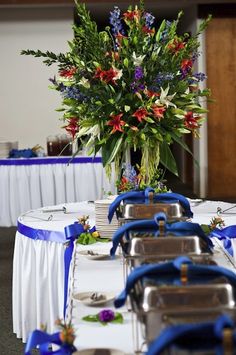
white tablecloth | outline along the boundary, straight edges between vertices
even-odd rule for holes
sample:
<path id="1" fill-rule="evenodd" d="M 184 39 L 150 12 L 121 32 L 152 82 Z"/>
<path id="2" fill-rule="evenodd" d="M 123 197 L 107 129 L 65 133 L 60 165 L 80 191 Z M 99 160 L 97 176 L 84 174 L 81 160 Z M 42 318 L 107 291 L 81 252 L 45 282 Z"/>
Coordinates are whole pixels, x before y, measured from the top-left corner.
<path id="1" fill-rule="evenodd" d="M 54 320 L 63 317 L 64 277 L 64 246 L 60 243 L 33 240 L 17 232 L 14 256 L 13 275 L 13 322 L 14 332 L 25 341 L 29 332 L 39 327 L 42 323 L 47 325 L 47 329 L 49 333 L 56 331 Z M 124 306 L 121 310 L 125 320 L 124 325 L 112 324 L 105 327 L 95 324 L 82 321 L 82 317 L 87 314 L 97 313 L 101 308 L 94 308 L 85 306 L 74 300 L 73 295 L 79 292 L 90 291 L 111 291 L 118 295 L 123 288 L 123 267 L 120 259 L 99 261 L 89 260 L 79 254 L 80 249 L 95 249 L 109 252 L 111 244 L 97 243 L 89 246 L 77 246 L 72 260 L 70 277 L 67 316 L 72 322 L 76 329 L 77 336 L 75 344 L 78 349 L 101 347 L 117 348 L 129 354 L 134 354 L 131 315 Z M 36 211 L 23 217 L 22 223 L 35 228 L 62 231 L 66 225 L 72 224 L 80 215 L 90 215 L 91 225 L 94 225 L 94 208 L 92 204 L 85 203 L 69 204 L 68 208 L 76 213 L 64 214 L 60 212 L 53 213 L 53 221 L 38 221 L 37 218 L 46 218 L 50 214 Z M 192 221 L 209 224 L 212 217 L 216 216 L 216 210 L 218 206 L 223 209 L 233 205 L 220 202 L 208 201 L 200 205 L 193 207 L 194 217 Z M 220 243 L 216 242 L 215 259 L 219 264 L 235 271 L 235 264 L 230 256 L 223 252 Z M 235 215 L 222 215 L 227 225 L 235 224 Z"/>
<path id="2" fill-rule="evenodd" d="M 13 159 L 0 159 L 0 226 L 16 226 L 18 216 L 27 211 L 36 209 L 45 206 L 50 206 L 66 202 L 66 203 L 83 201 L 88 200 L 94 200 L 102 198 L 105 192 L 115 192 L 115 188 L 114 177 L 109 182 L 101 162 L 101 158 L 81 157 L 75 157 L 69 165 L 67 163 L 71 159 L 63 157 L 49 158 Z"/>

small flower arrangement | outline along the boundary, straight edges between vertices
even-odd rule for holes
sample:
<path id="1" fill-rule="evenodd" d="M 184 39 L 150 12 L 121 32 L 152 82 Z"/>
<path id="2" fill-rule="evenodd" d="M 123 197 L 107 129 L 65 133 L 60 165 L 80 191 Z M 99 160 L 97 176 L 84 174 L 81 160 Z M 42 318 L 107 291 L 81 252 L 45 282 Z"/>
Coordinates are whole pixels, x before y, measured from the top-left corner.
<path id="1" fill-rule="evenodd" d="M 81 233 L 77 239 L 76 243 L 84 245 L 93 244 L 97 242 L 109 242 L 109 239 L 105 238 L 100 238 L 100 235 L 98 231 L 97 232 L 95 227 L 91 228 L 90 224 L 89 223 L 89 216 L 83 216 L 79 218 L 78 219 L 79 223 L 83 225 L 84 231 L 84 233 Z"/>
<path id="2" fill-rule="evenodd" d="M 75 332 L 73 326 L 71 322 L 67 323 L 59 319 L 57 319 L 55 323 L 55 324 L 60 330 L 60 340 L 63 341 L 61 342 L 69 345 L 73 345 L 74 341 L 76 336 L 75 337 Z"/>
<path id="3" fill-rule="evenodd" d="M 122 314 L 118 312 L 114 312 L 113 310 L 109 309 L 103 309 L 98 313 L 94 315 L 88 315 L 82 318 L 84 321 L 93 322 L 98 322 L 105 326 L 109 323 L 123 324 L 123 318 Z"/>
<path id="4" fill-rule="evenodd" d="M 129 164 L 123 164 L 123 171 L 122 175 L 120 179 L 116 181 L 116 185 L 117 187 L 118 193 L 121 193 L 126 192 L 132 190 L 142 190 L 146 188 L 147 186 L 145 182 L 145 176 L 144 169 L 143 169 L 138 166 L 135 168 Z M 150 187 L 153 187 L 156 193 L 163 193 L 169 191 L 165 184 L 163 180 L 159 180 L 161 172 L 160 168 L 158 172 L 158 173 L 149 184 Z M 136 170 L 138 170 L 138 174 L 137 172 Z"/>
<path id="5" fill-rule="evenodd" d="M 145 9 L 143 1 L 141 0 L 139 6 L 130 6 L 123 14 L 117 5 L 110 13 L 110 26 L 106 26 L 103 31 L 98 31 L 97 25 L 91 18 L 84 4 L 75 1 L 79 23 L 73 26 L 75 36 L 73 40 L 68 42 L 70 49 L 66 54 L 28 50 L 23 50 L 21 54 L 44 58 L 43 62 L 49 66 L 55 63 L 58 65 L 58 73 L 51 81 L 51 88 L 56 90 L 62 95 L 62 106 L 58 109 L 62 114 L 65 129 L 75 138 L 81 137 L 84 145 L 90 149 L 90 154 L 101 152 L 103 163 L 109 173 L 111 169 L 111 163 L 114 162 L 118 173 L 128 149 L 140 149 L 142 156 L 140 166 L 145 172 L 145 182 L 148 186 L 157 173 L 160 163 L 177 176 L 177 166 L 169 145 L 175 142 L 191 153 L 182 138 L 186 134 L 193 133 L 195 137 L 199 136 L 198 129 L 202 124 L 206 110 L 201 103 L 209 96 L 209 89 L 199 89 L 199 82 L 207 78 L 204 73 L 194 71 L 194 64 L 199 56 L 199 36 L 209 23 L 210 16 L 202 22 L 196 34 L 185 33 L 182 35 L 178 33 L 178 24 L 183 13 L 179 12 L 177 19 L 173 21 L 163 20 L 160 24 L 152 14 Z"/>
<path id="6" fill-rule="evenodd" d="M 223 219 L 221 217 L 217 216 L 218 217 L 213 217 L 210 221 L 209 225 L 204 225 L 206 224 L 201 225 L 202 228 L 204 232 L 208 235 L 217 228 L 222 229 L 224 226 L 225 228 L 225 223 Z"/>

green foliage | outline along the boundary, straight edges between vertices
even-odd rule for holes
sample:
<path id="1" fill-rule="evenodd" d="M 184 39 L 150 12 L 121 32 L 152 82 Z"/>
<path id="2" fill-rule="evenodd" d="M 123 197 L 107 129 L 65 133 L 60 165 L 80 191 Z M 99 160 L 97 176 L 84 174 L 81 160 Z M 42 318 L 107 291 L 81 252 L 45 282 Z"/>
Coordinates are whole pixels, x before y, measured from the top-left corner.
<path id="1" fill-rule="evenodd" d="M 124 320 L 122 314 L 118 312 L 116 312 L 113 320 L 108 322 L 104 322 L 100 321 L 98 314 L 92 315 L 88 315 L 83 317 L 82 320 L 90 322 L 98 322 L 104 326 L 108 325 L 109 323 L 118 324 L 122 324 Z"/>
<path id="2" fill-rule="evenodd" d="M 93 237 L 91 233 L 87 232 L 88 233 L 84 233 L 80 234 L 80 235 L 76 241 L 77 244 L 87 245 L 92 244 L 99 242 L 109 242 L 110 240 L 106 238 L 94 237 Z"/>

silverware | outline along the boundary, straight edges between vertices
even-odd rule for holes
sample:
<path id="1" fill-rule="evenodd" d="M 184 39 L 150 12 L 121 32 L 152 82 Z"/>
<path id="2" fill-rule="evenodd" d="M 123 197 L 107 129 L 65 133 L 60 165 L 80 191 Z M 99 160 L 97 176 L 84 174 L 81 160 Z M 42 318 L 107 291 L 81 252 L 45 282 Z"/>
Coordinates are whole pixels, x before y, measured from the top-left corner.
<path id="1" fill-rule="evenodd" d="M 218 216 L 222 214 L 224 214 L 228 211 L 235 208 L 236 206 L 235 204 L 234 206 L 232 206 L 226 209 L 222 210 L 222 208 L 221 207 L 217 207 L 217 214 Z M 231 212 L 228 214 L 236 214 L 236 212 Z"/>

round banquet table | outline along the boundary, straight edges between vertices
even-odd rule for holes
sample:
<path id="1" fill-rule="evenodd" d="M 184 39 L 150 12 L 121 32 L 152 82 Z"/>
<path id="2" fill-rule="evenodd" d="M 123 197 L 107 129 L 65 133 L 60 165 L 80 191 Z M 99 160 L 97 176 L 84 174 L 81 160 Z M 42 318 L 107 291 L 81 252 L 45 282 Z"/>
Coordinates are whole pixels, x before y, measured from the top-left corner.
<path id="1" fill-rule="evenodd" d="M 25 342 L 30 331 L 39 328 L 43 324 L 47 325 L 48 334 L 56 331 L 55 320 L 63 317 L 64 287 L 64 255 L 65 247 L 63 243 L 32 239 L 18 231 L 16 235 L 13 268 L 13 329 L 15 334 Z M 125 318 L 124 325 L 116 324 L 102 328 L 99 324 L 88 323 L 82 320 L 83 315 L 98 313 L 101 307 L 89 307 L 75 300 L 75 295 L 79 292 L 112 292 L 117 295 L 124 288 L 123 267 L 120 257 L 113 260 L 93 260 L 85 258 L 80 252 L 86 249 L 100 251 L 108 254 L 111 247 L 111 242 L 106 243 L 97 243 L 88 246 L 76 245 L 72 259 L 70 271 L 68 294 L 67 320 L 71 320 L 76 330 L 76 336 L 75 344 L 78 349 L 107 347 L 120 349 L 127 354 L 134 354 L 133 333 L 131 314 L 124 306 L 120 311 Z M 18 222 L 35 230 L 35 231 L 43 229 L 64 233 L 64 228 L 72 223 L 83 215 L 90 215 L 90 226 L 94 225 L 95 218 L 94 213 L 94 205 L 88 202 L 82 202 L 73 204 L 66 204 L 68 214 L 61 211 L 50 212 L 50 207 L 33 211 L 20 217 Z M 194 215 L 193 222 L 208 224 L 212 218 L 216 216 L 217 207 L 221 207 L 222 211 L 234 205 L 223 202 L 206 201 L 199 203 L 191 200 L 191 204 Z M 223 248 L 220 241 L 213 238 L 214 246 L 214 259 L 220 265 L 235 271 L 236 267 L 233 259 Z M 226 226 L 234 224 L 236 211 L 232 209 L 227 213 L 222 215 Z M 60 209 L 62 205 L 52 207 L 52 209 Z M 51 220 L 47 220 L 50 216 L 53 216 Z"/>
<path id="2" fill-rule="evenodd" d="M 94 209 L 93 205 L 87 202 L 80 203 L 57 205 L 55 209 L 59 209 L 65 206 L 69 212 L 65 214 L 63 211 L 47 212 L 51 207 L 44 208 L 29 212 L 19 217 L 18 221 L 20 225 L 16 233 L 15 242 L 13 264 L 13 332 L 25 342 L 30 331 L 41 327 L 42 324 L 46 325 L 49 332 L 55 331 L 55 320 L 63 317 L 64 291 L 64 258 L 66 238 L 64 234 L 64 228 L 78 220 L 78 218 L 89 214 L 91 227 L 95 224 L 94 219 Z M 31 231 L 36 233 L 42 231 L 55 231 L 61 239 L 61 242 L 57 242 L 44 240 L 34 239 L 24 234 L 24 227 L 30 227 Z"/>

